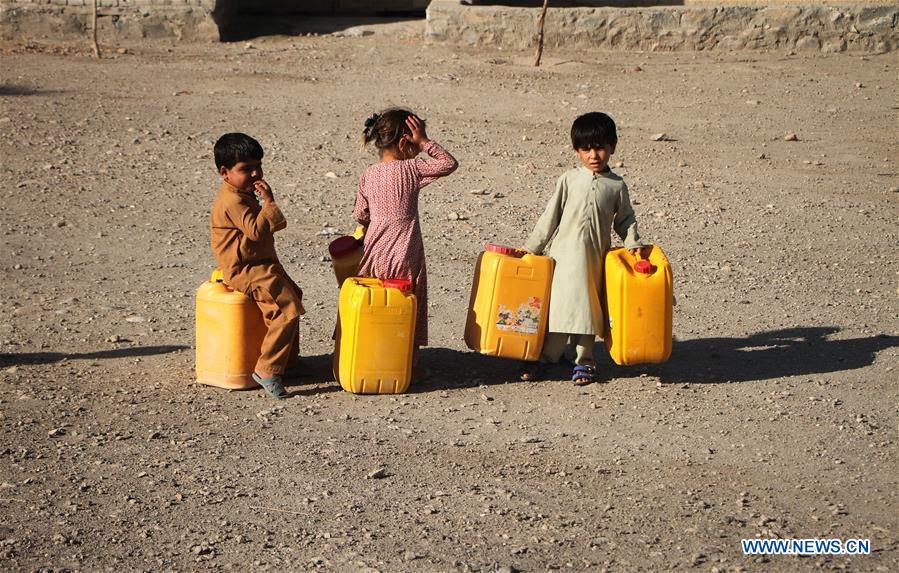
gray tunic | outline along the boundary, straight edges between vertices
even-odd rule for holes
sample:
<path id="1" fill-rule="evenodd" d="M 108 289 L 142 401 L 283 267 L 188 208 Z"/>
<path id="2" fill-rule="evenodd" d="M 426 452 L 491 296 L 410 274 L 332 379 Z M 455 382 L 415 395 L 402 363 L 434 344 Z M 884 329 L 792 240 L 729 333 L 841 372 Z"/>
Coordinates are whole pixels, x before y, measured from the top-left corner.
<path id="1" fill-rule="evenodd" d="M 600 299 L 604 282 L 604 258 L 610 247 L 611 231 L 613 227 L 628 249 L 642 246 L 627 188 L 622 178 L 610 170 L 597 174 L 583 166 L 566 172 L 558 179 L 555 192 L 524 247 L 533 253 L 542 254 L 547 244 L 553 240 L 547 253 L 555 262 L 549 310 L 548 332 L 603 335 L 605 328 L 605 321 Z"/>

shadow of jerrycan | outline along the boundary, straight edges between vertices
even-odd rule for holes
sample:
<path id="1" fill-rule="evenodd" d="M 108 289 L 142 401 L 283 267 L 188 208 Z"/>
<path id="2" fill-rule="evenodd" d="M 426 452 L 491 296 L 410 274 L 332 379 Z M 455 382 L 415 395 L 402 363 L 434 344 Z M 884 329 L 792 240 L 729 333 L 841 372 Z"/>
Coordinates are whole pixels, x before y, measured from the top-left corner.
<path id="1" fill-rule="evenodd" d="M 215 269 L 208 281 L 203 283 L 196 292 L 196 378 L 199 383 L 230 389 L 247 389 L 259 387 L 252 377 L 255 365 L 261 353 L 261 346 L 267 330 L 260 309 L 250 297 L 238 291 L 233 290 L 224 282 L 221 270 Z"/>
<path id="2" fill-rule="evenodd" d="M 659 246 L 653 245 L 642 248 L 636 257 L 626 248 L 611 249 L 607 254 L 605 261 L 605 302 L 607 322 L 604 340 L 612 358 L 618 365 L 630 365 L 665 362 L 670 357 L 672 346 L 673 283 L 673 274 L 667 257 Z"/>
<path id="3" fill-rule="evenodd" d="M 486 355 L 532 361 L 539 359 L 547 327 L 554 260 L 549 257 L 535 255 L 522 250 L 498 245 L 489 244 L 477 260 L 470 298 L 465 333 L 465 342 L 469 348 Z"/>

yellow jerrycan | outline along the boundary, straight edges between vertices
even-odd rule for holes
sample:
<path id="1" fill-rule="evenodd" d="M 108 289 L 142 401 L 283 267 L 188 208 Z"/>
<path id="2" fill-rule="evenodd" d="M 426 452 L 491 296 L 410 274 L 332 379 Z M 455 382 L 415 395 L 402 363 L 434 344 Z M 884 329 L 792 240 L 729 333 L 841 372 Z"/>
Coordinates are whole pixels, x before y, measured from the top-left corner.
<path id="1" fill-rule="evenodd" d="M 498 245 L 488 244 L 485 251 L 478 257 L 472 286 L 465 330 L 465 342 L 469 348 L 486 355 L 534 361 L 540 356 L 547 325 L 554 260 L 548 257 L 535 255 L 522 250 Z"/>
<path id="2" fill-rule="evenodd" d="M 605 342 L 612 358 L 618 365 L 629 365 L 664 362 L 670 357 L 672 346 L 672 324 L 673 276 L 669 262 L 661 248 L 656 245 L 642 247 L 640 256 L 636 257 L 626 248 L 618 248 L 608 251 L 605 260 L 605 288 L 607 316 L 607 328 L 605 334 Z"/>
<path id="3" fill-rule="evenodd" d="M 335 336 L 334 375 L 345 391 L 358 394 L 393 394 L 405 392 L 410 385 L 417 306 L 417 300 L 412 291 L 412 282 L 408 280 L 386 280 L 352 277 L 344 281 L 339 297 L 338 329 Z"/>
<path id="4" fill-rule="evenodd" d="M 262 341 L 267 331 L 261 312 L 253 300 L 241 292 L 232 290 L 224 283 L 221 271 L 216 269 L 209 280 L 200 286 L 196 294 L 196 378 L 199 383 L 230 389 L 246 389 L 258 387 L 252 376 L 256 362 L 261 354 Z"/>
<path id="5" fill-rule="evenodd" d="M 329 247 L 329 253 L 332 261 L 332 265 L 338 284 L 339 288 L 346 279 L 357 275 L 359 266 L 363 253 L 363 240 L 366 228 L 360 224 L 352 235 L 345 235 L 337 238 L 330 242 Z"/>

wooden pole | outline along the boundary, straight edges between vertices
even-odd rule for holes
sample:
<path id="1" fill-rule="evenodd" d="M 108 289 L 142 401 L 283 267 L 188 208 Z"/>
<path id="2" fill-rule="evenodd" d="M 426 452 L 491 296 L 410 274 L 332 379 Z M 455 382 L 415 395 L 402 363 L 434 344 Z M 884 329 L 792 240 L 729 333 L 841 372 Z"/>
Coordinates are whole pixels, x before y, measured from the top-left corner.
<path id="1" fill-rule="evenodd" d="M 97 31 L 98 9 L 98 0 L 93 0 L 92 5 L 92 47 L 94 55 L 97 59 L 101 57 L 100 51 L 97 39 Z"/>
<path id="2" fill-rule="evenodd" d="M 541 12 L 539 17 L 536 41 L 536 53 L 534 66 L 539 67 L 543 51 L 544 35 L 544 28 L 545 18 L 549 2 L 549 0 L 544 0 Z"/>

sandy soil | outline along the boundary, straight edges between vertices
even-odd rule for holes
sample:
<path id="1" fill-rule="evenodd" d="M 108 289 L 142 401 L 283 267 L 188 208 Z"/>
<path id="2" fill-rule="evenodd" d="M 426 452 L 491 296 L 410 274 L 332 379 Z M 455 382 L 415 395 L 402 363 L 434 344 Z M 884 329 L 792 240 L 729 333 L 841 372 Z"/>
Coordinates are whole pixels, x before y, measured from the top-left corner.
<path id="1" fill-rule="evenodd" d="M 361 37 L 279 37 L 225 45 L 134 44 L 97 62 L 83 48 L 5 45 L 0 70 L 0 178 L 8 196 L 0 213 L 4 297 L 0 302 L 0 568 L 7 571 L 231 570 L 414 571 L 894 571 L 899 569 L 896 433 L 897 425 L 897 62 L 894 55 L 547 53 L 541 69 L 530 67 L 531 54 L 440 47 L 377 33 Z M 562 369 L 540 384 L 515 381 L 515 363 L 474 355 L 461 342 L 474 259 L 488 241 L 521 245 L 560 175 L 577 161 L 566 140 L 571 119 L 587 110 L 605 110 L 618 121 L 621 141 L 613 162 L 630 185 L 643 235 L 664 247 L 674 265 L 677 297 L 674 355 L 665 365 L 621 368 L 602 357 L 603 382 L 579 389 Z M 359 174 L 374 156 L 357 145 L 364 117 L 388 104 L 406 104 L 429 120 L 429 132 L 461 160 L 459 172 L 426 190 L 421 211 L 430 271 L 432 346 L 423 354 L 435 377 L 402 396 L 355 396 L 341 391 L 327 372 L 337 291 L 326 253 L 325 227 L 352 230 L 351 208 Z M 218 183 L 210 153 L 215 138 L 232 129 L 250 132 L 266 147 L 266 174 L 291 223 L 277 238 L 282 260 L 306 293 L 302 351 L 315 370 L 287 402 L 275 402 L 258 391 L 230 392 L 193 384 L 193 294 L 214 266 L 208 245 L 207 212 Z M 745 557 L 740 538 L 870 538 L 870 556 Z"/>

